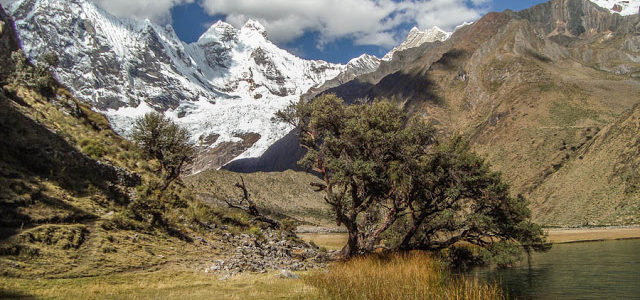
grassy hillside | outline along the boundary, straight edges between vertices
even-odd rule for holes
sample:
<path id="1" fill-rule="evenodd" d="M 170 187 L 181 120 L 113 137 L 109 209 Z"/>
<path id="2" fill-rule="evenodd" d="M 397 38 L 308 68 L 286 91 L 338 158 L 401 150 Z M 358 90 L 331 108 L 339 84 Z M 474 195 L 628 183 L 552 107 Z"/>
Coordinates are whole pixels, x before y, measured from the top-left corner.
<path id="1" fill-rule="evenodd" d="M 170 192 L 183 203 L 166 203 L 165 224 L 154 224 L 134 216 L 130 204 L 140 200 L 142 191 L 147 183 L 156 179 L 151 171 L 152 164 L 141 159 L 132 145 L 113 133 L 103 117 L 68 96 L 68 92 L 62 89 L 58 90 L 56 99 L 48 99 L 31 90 L 14 86 L 5 86 L 5 95 L 0 93 L 0 158 L 0 207 L 2 216 L 0 246 L 0 274 L 15 276 L 73 277 L 94 275 L 201 259 L 218 254 L 214 244 L 206 246 L 212 250 L 203 252 L 201 243 L 193 243 L 193 237 L 202 236 L 209 240 L 216 240 L 212 233 L 192 225 L 202 222 L 214 221 L 215 212 L 207 213 L 208 208 L 191 201 L 180 186 L 173 186 Z M 59 109 L 66 104 L 79 108 L 83 116 L 77 117 Z"/>
<path id="2" fill-rule="evenodd" d="M 350 97 L 385 97 L 403 105 L 407 111 L 424 116 L 433 122 L 444 136 L 459 133 L 470 135 L 473 149 L 488 159 L 496 170 L 501 171 L 516 193 L 522 194 L 531 201 L 535 220 L 551 226 L 610 225 L 640 223 L 638 196 L 629 193 L 626 182 L 612 170 L 613 166 L 627 170 L 633 169 L 633 163 L 606 152 L 615 149 L 633 157 L 633 148 L 620 142 L 626 134 L 604 133 L 605 129 L 624 121 L 633 107 L 640 102 L 640 64 L 630 57 L 637 56 L 639 16 L 622 17 L 608 13 L 587 0 L 565 1 L 555 0 L 520 12 L 489 13 L 472 25 L 460 29 L 445 43 L 435 45 L 410 64 L 375 81 L 369 75 L 359 79 L 361 90 L 354 94 L 350 92 L 353 82 L 329 91 Z M 629 136 L 640 134 L 637 128 L 626 126 Z M 601 142 L 599 148 L 594 148 L 596 140 Z M 612 175 L 596 176 L 604 171 Z M 567 15 L 566 11 L 582 12 Z M 604 135 L 617 137 L 605 139 Z"/>
<path id="3" fill-rule="evenodd" d="M 640 223 L 640 152 L 640 105 L 636 105 L 633 109 L 626 113 L 616 122 L 605 127 L 570 158 L 565 161 L 563 166 L 547 180 L 542 183 L 532 194 L 534 198 L 547 200 L 535 204 L 535 208 L 541 212 L 539 219 L 544 222 L 553 223 L 563 220 L 568 220 L 577 224 L 594 225 L 593 220 L 600 220 L 606 224 L 620 224 L 627 225 Z M 584 216 L 572 214 L 572 210 L 584 212 Z"/>
<path id="4" fill-rule="evenodd" d="M 145 269 L 163 265 L 186 265 L 224 257 L 227 244 L 219 241 L 218 237 L 227 230 L 211 229 L 225 223 L 230 231 L 249 230 L 250 221 L 244 214 L 215 209 L 196 201 L 181 182 L 173 184 L 162 194 L 155 189 L 161 179 L 157 173 L 158 162 L 144 160 L 136 147 L 112 131 L 106 118 L 72 97 L 69 91 L 54 82 L 43 85 L 30 83 L 38 78 L 33 67 L 25 67 L 25 73 L 17 72 L 11 54 L 18 50 L 18 43 L 10 20 L 0 8 L 0 60 L 8 63 L 0 66 L 0 180 L 0 274 L 13 277 L 68 277 L 93 276 L 128 270 Z M 33 78 L 23 82 L 17 79 L 18 74 Z"/>
<path id="5" fill-rule="evenodd" d="M 233 185 L 240 182 L 240 175 L 244 178 L 251 197 L 264 212 L 279 218 L 292 218 L 302 225 L 314 225 L 326 227 L 335 227 L 335 222 L 330 207 L 323 201 L 323 193 L 314 192 L 308 183 L 320 180 L 309 173 L 291 171 L 266 173 L 261 172 L 245 174 L 240 174 L 222 170 L 220 171 L 210 170 L 186 178 L 185 182 L 194 190 L 199 199 L 218 205 L 224 205 L 223 198 L 241 199 L 242 192 Z"/>

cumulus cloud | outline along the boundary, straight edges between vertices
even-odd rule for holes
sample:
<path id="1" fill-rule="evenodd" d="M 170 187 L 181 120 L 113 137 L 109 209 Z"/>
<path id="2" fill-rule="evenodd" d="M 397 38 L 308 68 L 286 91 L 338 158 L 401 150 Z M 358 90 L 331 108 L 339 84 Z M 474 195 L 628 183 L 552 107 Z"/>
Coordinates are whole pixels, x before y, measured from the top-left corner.
<path id="1" fill-rule="evenodd" d="M 491 0 L 407 0 L 403 1 L 385 0 L 280 0 L 202 0 L 201 4 L 209 14 L 226 16 L 226 21 L 237 27 L 241 26 L 250 18 L 256 19 L 265 25 L 270 38 L 276 42 L 286 42 L 294 40 L 309 31 L 317 31 L 320 35 L 319 46 L 339 38 L 348 38 L 353 40 L 355 44 L 389 47 L 396 45 L 405 37 L 406 27 L 416 25 L 422 29 L 437 26 L 449 30 L 466 21 L 473 21 L 486 12 Z"/>
<path id="2" fill-rule="evenodd" d="M 171 16 L 170 12 L 172 7 L 186 3 L 193 3 L 195 0 L 91 0 L 107 11 L 117 16 L 141 19 L 149 19 L 160 24 L 167 24 L 171 22 Z"/>

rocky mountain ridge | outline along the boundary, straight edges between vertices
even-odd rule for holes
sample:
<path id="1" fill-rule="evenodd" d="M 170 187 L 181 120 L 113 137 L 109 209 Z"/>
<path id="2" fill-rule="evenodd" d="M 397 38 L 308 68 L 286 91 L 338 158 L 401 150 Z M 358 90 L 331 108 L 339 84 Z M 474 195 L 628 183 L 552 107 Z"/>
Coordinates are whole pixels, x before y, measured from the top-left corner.
<path id="1" fill-rule="evenodd" d="M 426 43 L 431 43 L 437 41 L 441 42 L 447 40 L 451 36 L 452 32 L 447 32 L 436 26 L 432 27 L 432 28 L 422 31 L 418 28 L 414 27 L 410 30 L 408 35 L 405 41 L 398 46 L 394 48 L 385 55 L 382 59 L 388 61 L 392 60 L 395 53 L 401 51 L 409 49 L 418 47 Z M 464 26 L 468 24 L 463 24 L 459 28 Z"/>
<path id="2" fill-rule="evenodd" d="M 134 118 L 154 110 L 162 112 L 190 130 L 195 141 L 201 145 L 201 154 L 193 171 L 218 167 L 236 158 L 259 156 L 272 144 L 292 129 L 284 125 L 273 123 L 270 119 L 276 111 L 297 100 L 301 94 L 344 72 L 355 76 L 376 68 L 378 60 L 366 56 L 347 65 L 332 64 L 322 61 L 309 61 L 301 59 L 279 48 L 268 40 L 263 25 L 251 20 L 239 30 L 223 22 L 214 23 L 194 44 L 182 43 L 170 26 L 162 27 L 151 22 L 117 18 L 87 0 L 18 0 L 11 5 L 10 10 L 27 55 L 35 59 L 42 53 L 51 51 L 57 53 L 61 62 L 57 76 L 77 96 L 108 116 L 116 131 L 126 136 L 130 129 Z"/>

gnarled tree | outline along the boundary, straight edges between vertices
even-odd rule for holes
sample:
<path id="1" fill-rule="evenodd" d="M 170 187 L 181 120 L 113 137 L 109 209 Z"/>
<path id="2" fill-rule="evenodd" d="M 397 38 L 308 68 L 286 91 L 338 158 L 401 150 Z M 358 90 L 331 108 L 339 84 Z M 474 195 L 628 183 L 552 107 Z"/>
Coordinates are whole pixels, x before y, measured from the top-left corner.
<path id="1" fill-rule="evenodd" d="M 150 159 L 156 159 L 159 163 L 161 168 L 159 171 L 163 175 L 164 182 L 160 190 L 163 191 L 167 189 L 171 183 L 179 177 L 184 166 L 192 160 L 195 152 L 193 145 L 189 142 L 190 134 L 186 129 L 182 128 L 167 118 L 158 113 L 148 113 L 136 120 L 131 136 L 136 145 L 140 148 L 146 157 Z"/>
<path id="2" fill-rule="evenodd" d="M 346 105 L 334 95 L 323 95 L 310 103 L 300 102 L 277 113 L 276 119 L 298 127 L 300 144 L 308 151 L 299 164 L 318 172 L 324 183 L 311 183 L 317 190 L 325 193 L 325 201 L 333 208 L 338 225 L 344 225 L 349 233 L 347 245 L 343 249 L 343 255 L 348 256 L 369 252 L 379 245 L 384 238 L 386 246 L 395 249 L 439 249 L 464 241 L 488 248 L 499 241 L 521 246 L 526 250 L 544 243 L 543 230 L 530 221 L 530 213 L 523 199 L 510 197 L 508 185 L 502 182 L 498 173 L 492 172 L 485 161 L 469 150 L 468 144 L 460 137 L 442 145 L 437 142 L 434 129 L 421 118 L 411 118 L 395 105 L 387 101 L 376 101 L 371 104 Z"/>

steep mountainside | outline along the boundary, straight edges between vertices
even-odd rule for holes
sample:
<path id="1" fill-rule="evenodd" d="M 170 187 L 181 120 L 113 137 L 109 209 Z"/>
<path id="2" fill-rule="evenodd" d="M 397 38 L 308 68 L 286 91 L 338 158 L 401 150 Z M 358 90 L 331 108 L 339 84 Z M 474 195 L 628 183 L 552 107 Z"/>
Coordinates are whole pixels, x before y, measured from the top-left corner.
<path id="1" fill-rule="evenodd" d="M 640 102 L 640 15 L 622 16 L 604 9 L 587 0 L 553 0 L 520 12 L 490 13 L 472 25 L 458 29 L 447 41 L 434 43 L 423 49 L 397 71 L 370 73 L 329 91 L 351 100 L 382 97 L 392 98 L 411 112 L 423 115 L 433 121 L 444 135 L 463 133 L 471 135 L 474 149 L 486 156 L 496 169 L 501 171 L 517 192 L 532 200 L 536 219 L 550 225 L 623 224 L 640 222 L 638 190 L 625 188 L 639 176 L 634 171 L 625 176 L 608 166 L 631 170 L 631 160 L 607 152 L 607 147 L 638 156 L 639 150 L 632 142 L 624 143 L 624 130 L 606 129 L 619 127 L 630 122 L 628 110 Z M 633 126 L 626 126 L 629 135 L 640 134 Z"/>
<path id="2" fill-rule="evenodd" d="M 216 23 L 193 44 L 185 44 L 180 41 L 171 27 L 161 27 L 150 22 L 116 18 L 87 0 L 20 0 L 12 5 L 12 11 L 23 46 L 28 56 L 34 59 L 44 52 L 53 51 L 61 57 L 61 67 L 57 74 L 60 80 L 69 87 L 74 95 L 107 115 L 117 132 L 124 135 L 130 130 L 133 118 L 153 110 L 161 111 L 190 130 L 195 141 L 201 143 L 201 155 L 193 171 L 218 167 L 235 158 L 254 157 L 261 155 L 270 145 L 290 131 L 289 127 L 271 122 L 273 113 L 299 98 L 302 93 L 344 72 L 352 78 L 377 67 L 377 59 L 365 57 L 346 66 L 317 61 L 306 61 L 280 49 L 269 41 L 263 26 L 254 21 L 247 22 L 243 28 L 237 29 L 223 22 Z"/>
<path id="3" fill-rule="evenodd" d="M 131 217 L 131 205 L 140 199 L 144 185 L 157 178 L 150 166 L 153 162 L 140 163 L 140 157 L 132 145 L 112 131 L 106 118 L 71 96 L 69 90 L 56 86 L 51 94 L 45 95 L 36 89 L 14 80 L 15 68 L 10 54 L 20 48 L 12 22 L 0 7 L 0 85 L 0 235 L 0 272 L 3 276 L 34 277 L 66 277 L 89 276 L 186 260 L 199 260 L 203 257 L 217 255 L 210 249 L 202 253 L 201 245 L 187 242 L 195 234 L 194 227 L 184 226 L 182 221 L 176 222 L 179 215 L 186 216 L 187 208 L 168 209 L 162 213 L 166 221 L 165 225 L 149 224 Z M 177 191 L 182 188 L 175 185 L 168 190 Z M 212 233 L 202 233 L 209 239 Z M 181 256 L 175 256 L 179 248 Z"/>
<path id="4" fill-rule="evenodd" d="M 234 210 L 196 200 L 184 182 L 177 180 L 165 187 L 158 160 L 146 158 L 136 147 L 113 131 L 106 117 L 72 96 L 69 90 L 58 83 L 43 65 L 33 66 L 19 49 L 19 43 L 12 21 L 0 6 L 0 61 L 7 62 L 0 65 L 0 216 L 0 274 L 5 278 L 45 279 L 102 276 L 117 272 L 151 270 L 164 272 L 177 269 L 228 276 L 244 271 L 261 272 L 284 269 L 304 269 L 321 265 L 328 256 L 282 229 L 274 230 L 240 210 Z M 291 198 L 295 195 L 283 193 L 282 189 L 301 180 L 313 180 L 311 175 L 289 173 L 279 177 L 255 175 L 248 179 L 249 189 L 263 202 L 265 197 Z M 204 171 L 203 187 L 217 192 L 214 196 L 239 197 L 233 187 L 237 174 Z M 327 219 L 319 199 L 293 209 L 294 217 L 307 222 Z M 0 297 L 19 297 L 2 286 Z M 267 210 L 280 218 L 281 209 L 271 206 Z"/>

